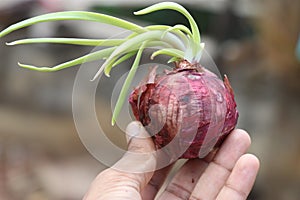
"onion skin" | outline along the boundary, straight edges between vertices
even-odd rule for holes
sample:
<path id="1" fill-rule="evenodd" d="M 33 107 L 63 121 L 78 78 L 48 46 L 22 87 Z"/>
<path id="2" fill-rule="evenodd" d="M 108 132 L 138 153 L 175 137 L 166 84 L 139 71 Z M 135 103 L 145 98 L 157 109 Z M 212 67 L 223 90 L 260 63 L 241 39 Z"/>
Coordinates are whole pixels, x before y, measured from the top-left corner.
<path id="1" fill-rule="evenodd" d="M 154 142 L 157 148 L 165 150 L 168 155 L 173 158 L 182 158 L 189 159 L 205 157 L 211 151 L 220 146 L 227 135 L 235 128 L 238 118 L 238 112 L 236 108 L 233 91 L 230 85 L 228 78 L 224 76 L 224 82 L 213 73 L 199 65 L 191 65 L 188 61 L 184 60 L 176 63 L 176 68 L 172 71 L 165 72 L 164 74 L 156 75 L 156 67 L 151 71 L 146 80 L 133 90 L 129 97 L 129 101 L 135 118 L 141 122 L 152 136 Z"/>

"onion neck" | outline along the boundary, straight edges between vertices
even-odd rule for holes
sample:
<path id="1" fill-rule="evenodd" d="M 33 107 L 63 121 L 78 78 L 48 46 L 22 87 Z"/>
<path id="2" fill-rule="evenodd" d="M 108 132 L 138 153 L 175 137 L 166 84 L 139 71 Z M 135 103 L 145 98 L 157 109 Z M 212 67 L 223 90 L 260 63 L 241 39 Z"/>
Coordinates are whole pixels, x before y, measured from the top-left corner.
<path id="1" fill-rule="evenodd" d="M 180 70 L 178 71 L 191 69 L 193 70 L 197 69 L 198 70 L 200 66 L 199 63 L 192 63 L 185 59 L 182 59 L 182 60 L 175 62 L 175 70 Z"/>

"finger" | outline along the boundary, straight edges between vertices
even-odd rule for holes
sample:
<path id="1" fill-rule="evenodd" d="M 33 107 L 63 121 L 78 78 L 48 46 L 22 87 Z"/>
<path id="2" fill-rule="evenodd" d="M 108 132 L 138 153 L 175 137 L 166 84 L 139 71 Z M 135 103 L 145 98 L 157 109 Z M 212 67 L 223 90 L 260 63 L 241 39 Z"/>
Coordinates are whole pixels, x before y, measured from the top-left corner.
<path id="1" fill-rule="evenodd" d="M 142 194 L 144 194 L 142 196 L 144 200 L 153 199 L 160 189 L 165 180 L 168 175 L 169 171 L 172 169 L 173 165 L 171 165 L 167 167 L 160 170 L 156 171 L 148 184 Z M 213 150 L 215 151 L 210 152 L 207 156 L 200 161 L 201 165 L 199 168 L 204 168 L 206 167 L 208 162 L 210 162 L 213 158 L 217 150 Z M 203 171 L 204 170 L 197 170 L 197 175 L 193 176 L 190 180 L 191 180 L 192 184 L 188 181 L 187 182 L 192 185 L 185 190 L 190 190 L 189 194 L 188 195 L 186 194 L 185 196 L 189 196 L 192 190 L 198 179 Z M 182 175 L 183 176 L 188 177 L 185 172 L 186 170 L 190 171 L 189 168 L 190 165 L 194 165 L 193 161 L 189 160 L 191 161 L 187 161 L 184 165 L 184 167 L 182 166 L 178 173 L 177 177 Z M 176 190 L 172 189 L 172 185 L 174 182 L 174 185 L 178 184 L 182 184 L 182 181 L 178 178 L 174 177 L 171 183 L 168 187 L 171 188 L 166 191 L 165 191 L 160 195 L 167 196 L 167 195 L 163 193 L 173 193 L 171 192 Z M 168 196 L 172 197 L 172 194 Z M 176 183 L 176 179 L 177 181 L 179 183 Z M 162 197 L 160 198 L 164 198 L 166 197 Z"/>
<path id="2" fill-rule="evenodd" d="M 85 198 L 86 199 L 100 199 L 107 200 L 121 199 L 125 200 L 130 199 L 130 200 L 141 199 L 140 194 L 141 190 L 146 186 L 153 174 L 156 164 L 155 158 L 151 152 L 155 150 L 155 148 L 152 139 L 149 137 L 144 137 L 148 135 L 146 131 L 142 125 L 138 122 L 132 122 L 127 126 L 126 132 L 130 135 L 136 136 L 129 138 L 128 151 L 115 165 L 108 169 L 100 173 L 92 184 Z"/>
<path id="3" fill-rule="evenodd" d="M 193 159 L 188 161 L 180 168 L 180 169 L 168 185 L 164 191 L 159 198 L 160 199 L 166 200 L 170 199 L 174 200 L 189 199 L 190 196 L 197 181 L 207 166 L 207 162 L 203 160 L 197 159 Z"/>
<path id="4" fill-rule="evenodd" d="M 140 122 L 135 121 L 130 123 L 127 127 L 126 132 L 127 136 L 128 150 L 124 155 L 112 168 L 113 168 L 119 171 L 123 171 L 127 173 L 143 174 L 147 172 L 151 172 L 155 171 L 156 163 L 155 151 L 155 147 L 153 142 L 151 138 L 143 126 Z M 142 182 L 144 187 L 147 182 Z"/>
<path id="5" fill-rule="evenodd" d="M 155 147 L 153 142 L 150 136 L 141 123 L 137 121 L 134 121 L 129 124 L 128 125 L 126 129 L 126 136 L 128 148 L 128 151 L 131 151 L 137 153 L 146 153 L 150 152 L 155 151 Z"/>
<path id="6" fill-rule="evenodd" d="M 144 189 L 141 194 L 143 200 L 153 200 L 154 198 L 157 194 L 164 182 L 169 173 L 173 166 L 174 165 L 171 165 L 156 171 Z"/>
<path id="7" fill-rule="evenodd" d="M 215 199 L 215 198 L 221 189 L 224 185 L 238 159 L 246 152 L 249 147 L 251 143 L 250 137 L 244 130 L 236 130 L 232 131 L 219 150 L 216 155 L 214 159 L 209 164 L 200 178 L 195 187 L 191 195 L 192 198 L 197 199 Z"/>
<path id="8" fill-rule="evenodd" d="M 239 159 L 234 168 L 224 187 L 222 189 L 217 197 L 218 200 L 225 200 L 229 199 L 236 200 L 245 200 L 249 194 L 254 183 L 259 169 L 259 160 L 253 155 L 249 154 L 245 154 Z"/>

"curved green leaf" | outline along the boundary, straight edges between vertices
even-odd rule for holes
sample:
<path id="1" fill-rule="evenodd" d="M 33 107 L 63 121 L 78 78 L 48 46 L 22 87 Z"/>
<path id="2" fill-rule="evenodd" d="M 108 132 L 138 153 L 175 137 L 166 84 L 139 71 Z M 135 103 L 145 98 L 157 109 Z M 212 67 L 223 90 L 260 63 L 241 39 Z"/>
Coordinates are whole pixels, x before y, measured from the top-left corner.
<path id="1" fill-rule="evenodd" d="M 76 45 L 95 46 L 116 46 L 121 44 L 126 40 L 124 39 L 91 39 L 71 38 L 30 38 L 28 39 L 24 39 L 18 40 L 11 42 L 5 44 L 10 45 L 18 45 L 25 44 L 44 43 L 50 43 L 67 44 Z"/>
<path id="2" fill-rule="evenodd" d="M 126 54 L 117 60 L 117 61 L 113 63 L 112 67 L 113 67 L 120 64 L 121 63 L 129 59 L 137 53 L 137 51 L 132 51 L 134 52 L 130 52 Z"/>
<path id="3" fill-rule="evenodd" d="M 160 41 L 150 41 L 152 42 L 147 42 L 144 48 L 152 48 L 150 47 L 155 48 L 155 47 L 158 48 L 168 48 L 172 47 L 168 44 Z M 121 57 L 112 64 L 112 67 L 114 67 L 125 61 L 129 59 L 137 53 L 137 51 L 134 51 L 127 53 Z"/>
<path id="4" fill-rule="evenodd" d="M 171 2 L 161 2 L 163 3 L 158 3 L 148 7 L 136 12 L 133 13 L 136 15 L 142 15 L 146 14 L 160 10 L 169 9 L 177 11 L 184 15 L 188 20 L 190 24 L 192 31 L 194 41 L 196 44 L 201 42 L 200 33 L 197 25 L 193 18 L 190 14 L 184 7 L 177 3 Z"/>
<path id="5" fill-rule="evenodd" d="M 116 57 L 118 57 L 123 54 L 130 51 L 137 50 L 141 43 L 145 41 L 163 41 L 171 45 L 175 48 L 180 49 L 184 49 L 184 46 L 180 40 L 176 37 L 170 34 L 162 39 L 161 36 L 163 32 L 161 31 L 148 31 L 148 32 L 140 34 L 130 39 L 123 43 L 118 47 L 116 49 L 104 63 L 98 71 L 95 76 L 93 80 L 97 78 L 101 73 L 104 70 L 106 76 L 109 76 L 109 72 L 111 68 L 113 62 L 115 61 Z"/>
<path id="6" fill-rule="evenodd" d="M 167 61 L 167 63 L 171 63 L 174 62 L 179 61 L 183 58 L 173 57 Z"/>
<path id="7" fill-rule="evenodd" d="M 184 57 L 184 52 L 181 51 L 177 49 L 171 48 L 167 48 L 163 49 L 156 51 L 151 55 L 151 59 L 155 59 L 153 58 L 157 56 L 157 55 L 161 55 L 162 54 L 174 57 L 180 58 Z"/>
<path id="8" fill-rule="evenodd" d="M 184 27 L 187 29 L 185 29 L 182 27 L 178 27 L 175 25 L 174 27 L 166 25 L 151 25 L 146 27 L 147 30 L 157 30 L 164 31 L 161 37 L 163 38 L 169 32 L 173 33 L 180 37 L 184 44 L 187 46 L 188 42 L 188 38 L 182 31 L 186 32 L 188 29 L 189 33 L 191 33 L 187 27 Z M 182 26 L 184 26 L 183 24 Z M 183 29 L 185 30 L 182 30 Z"/>
<path id="9" fill-rule="evenodd" d="M 172 27 L 171 26 L 169 31 L 175 30 L 179 30 L 186 33 L 187 35 L 192 37 L 192 33 L 189 28 L 188 29 L 185 25 L 179 24 L 176 25 Z"/>
<path id="10" fill-rule="evenodd" d="M 62 12 L 58 12 L 46 14 L 30 18 L 12 25 L 0 32 L 0 37 L 2 37 L 16 30 L 35 24 L 43 22 L 57 21 L 68 20 L 80 20 L 91 21 L 109 24 L 115 26 L 130 30 L 134 32 L 141 33 L 146 32 L 146 30 L 142 27 L 133 23 L 111 16 L 103 14 L 91 12 L 81 11 L 66 11 Z"/>
<path id="11" fill-rule="evenodd" d="M 104 49 L 91 53 L 88 54 L 73 60 L 57 65 L 53 67 L 36 67 L 36 66 L 19 63 L 17 64 L 21 67 L 32 70 L 44 72 L 52 72 L 60 70 L 74 66 L 87 62 L 89 62 L 106 58 L 107 57 L 114 51 L 116 47 L 110 47 L 112 48 L 108 48 Z"/>
<path id="12" fill-rule="evenodd" d="M 121 90 L 112 116 L 112 125 L 114 125 L 117 118 L 120 112 L 125 100 L 126 99 L 129 88 L 138 68 L 141 57 L 146 44 L 146 42 L 143 42 L 138 51 L 136 57 L 132 66 L 129 72 Z"/>

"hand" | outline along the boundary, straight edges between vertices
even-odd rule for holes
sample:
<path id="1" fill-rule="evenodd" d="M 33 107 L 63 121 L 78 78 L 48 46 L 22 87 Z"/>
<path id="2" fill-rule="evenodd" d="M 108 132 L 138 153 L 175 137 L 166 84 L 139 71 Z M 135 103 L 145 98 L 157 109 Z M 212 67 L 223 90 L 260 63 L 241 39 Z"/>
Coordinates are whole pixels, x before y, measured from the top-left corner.
<path id="1" fill-rule="evenodd" d="M 218 151 L 214 154 L 212 153 L 203 159 L 196 159 L 188 160 L 178 171 L 163 191 L 161 191 L 158 199 L 169 200 L 174 200 L 189 199 L 193 200 L 200 199 L 210 200 L 211 199 L 226 200 L 230 199 L 245 200 L 252 188 L 259 168 L 259 161 L 254 155 L 245 154 L 251 143 L 249 135 L 244 130 L 237 130 L 232 131 Z M 170 171 L 173 166 L 169 166 L 155 172 L 139 173 L 129 173 L 117 170 L 112 167 L 100 173 L 94 181 L 84 199 L 89 200 L 101 199 L 102 200 L 147 200 L 154 199 Z M 155 150 L 155 148 L 151 138 L 144 139 L 133 138 L 129 141 L 128 150 L 136 152 L 149 152 Z M 131 122 L 126 129 L 127 133 L 147 134 L 145 130 L 139 122 Z M 116 164 L 128 163 L 132 162 L 138 164 L 137 161 L 130 159 L 130 155 L 125 154 L 121 160 Z M 146 160 L 142 165 L 155 165 L 155 160 L 153 157 Z"/>

